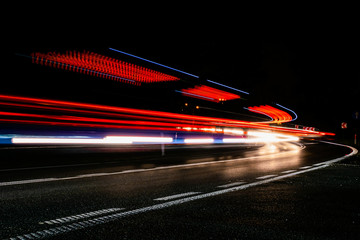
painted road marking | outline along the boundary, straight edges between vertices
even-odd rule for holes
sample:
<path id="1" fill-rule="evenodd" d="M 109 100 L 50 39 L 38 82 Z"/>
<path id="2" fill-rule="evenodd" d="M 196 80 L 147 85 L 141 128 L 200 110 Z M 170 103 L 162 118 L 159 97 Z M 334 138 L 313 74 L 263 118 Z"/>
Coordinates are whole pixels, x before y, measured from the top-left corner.
<path id="1" fill-rule="evenodd" d="M 262 176 L 255 179 L 259 179 L 258 180 L 266 179 L 277 176 L 278 175 L 264 175 L 266 176 Z"/>
<path id="2" fill-rule="evenodd" d="M 247 183 L 242 181 L 241 181 L 239 182 L 235 182 L 223 185 L 217 186 L 217 188 L 225 188 L 241 185 Z"/>
<path id="3" fill-rule="evenodd" d="M 150 206 L 132 210 L 99 217 L 84 221 L 70 224 L 62 227 L 52 228 L 36 232 L 36 234 L 41 235 L 41 238 L 50 237 L 57 235 L 61 233 L 65 233 L 105 223 L 113 221 L 129 216 L 138 214 L 162 209 L 205 198 L 212 197 L 224 194 L 238 191 L 268 183 L 279 180 L 294 176 L 300 174 L 324 168 L 328 166 L 328 164 L 308 169 L 298 171 L 284 175 L 274 177 L 251 183 L 212 192 L 184 198 Z M 22 235 L 18 235 L 15 239 L 25 239 L 25 236 L 30 234 L 26 234 Z M 340 158 L 336 161 L 342 160 L 344 158 Z"/>
<path id="4" fill-rule="evenodd" d="M 113 161 L 111 162 L 97 162 L 93 163 L 75 164 L 55 165 L 53 166 L 49 165 L 49 166 L 29 167 L 20 168 L 2 169 L 0 171 L 1 172 L 21 171 L 28 170 L 46 169 L 53 168 L 59 168 L 74 167 L 89 166 L 96 165 L 109 164 L 113 164 L 118 163 L 117 161 Z"/>
<path id="5" fill-rule="evenodd" d="M 0 186 L 2 186 L 19 185 L 33 183 L 37 183 L 44 182 L 44 179 L 31 179 L 27 180 L 23 180 L 7 182 L 2 182 L 1 181 Z M 48 180 L 45 182 L 55 181 L 58 179 L 56 178 L 49 178 L 45 179 Z"/>
<path id="6" fill-rule="evenodd" d="M 281 173 L 285 174 L 295 172 L 297 170 L 288 170 L 281 172 Z"/>
<path id="7" fill-rule="evenodd" d="M 313 164 L 313 166 L 319 166 L 324 164 L 326 163 L 320 162 L 322 163 Z"/>
<path id="8" fill-rule="evenodd" d="M 110 208 L 108 209 L 104 209 L 90 212 L 76 215 L 69 216 L 52 220 L 48 220 L 41 222 L 38 223 L 41 224 L 50 224 L 48 225 L 57 224 L 61 224 L 69 222 L 76 221 L 80 219 L 83 219 L 100 215 L 107 214 L 123 210 L 126 208 Z"/>
<path id="9" fill-rule="evenodd" d="M 104 216 L 99 217 L 84 221 L 70 224 L 65 226 L 54 228 L 47 229 L 40 231 L 35 232 L 35 234 L 41 236 L 37 239 L 48 237 L 51 237 L 57 235 L 97 225 L 120 219 L 129 216 L 138 214 L 162 209 L 167 208 L 189 202 L 216 196 L 224 194 L 238 191 L 268 183 L 301 174 L 325 168 L 331 164 L 342 160 L 353 155 L 357 154 L 358 150 L 350 146 L 342 145 L 352 149 L 352 153 L 346 155 L 335 159 L 324 162 L 324 164 L 319 166 L 294 172 L 287 174 L 265 179 L 255 182 L 211 192 L 188 197 L 150 206 L 123 212 L 116 213 Z M 11 239 L 26 239 L 25 235 L 26 237 L 32 233 L 28 234 L 20 235 Z"/>
<path id="10" fill-rule="evenodd" d="M 186 193 L 178 194 L 164 197 L 155 199 L 153 200 L 157 201 L 165 201 L 174 199 L 183 197 L 195 195 L 200 193 L 202 192 L 188 192 Z"/>
<path id="11" fill-rule="evenodd" d="M 233 162 L 244 160 L 248 160 L 253 159 L 262 158 L 270 156 L 276 156 L 284 154 L 288 154 L 292 152 L 297 153 L 298 149 L 297 150 L 287 151 L 267 155 L 263 155 L 250 157 L 233 159 L 228 160 L 214 161 L 197 163 L 193 163 L 178 165 L 166 166 L 144 169 L 137 169 L 127 170 L 116 172 L 98 173 L 90 174 L 86 174 L 69 177 L 48 178 L 34 179 L 14 181 L 4 182 L 0 182 L 0 187 L 18 185 L 36 183 L 59 181 L 78 179 L 96 177 L 108 176 L 124 174 L 133 173 L 153 171 L 161 170 L 174 169 L 179 168 L 190 167 L 206 165 L 222 163 Z M 300 150 L 304 150 L 305 146 L 300 146 Z"/>
<path id="12" fill-rule="evenodd" d="M 302 167 L 298 168 L 300 169 L 308 169 L 312 167 L 313 166 L 304 166 Z"/>
<path id="13" fill-rule="evenodd" d="M 340 161 L 349 157 L 357 154 L 358 150 L 350 146 L 342 145 L 340 146 L 349 147 L 352 151 L 351 153 L 341 157 L 324 162 L 322 165 L 308 169 L 301 170 L 297 171 L 291 173 L 262 180 L 257 182 L 246 184 L 212 192 L 189 197 L 184 198 L 150 206 L 124 212 L 116 213 L 109 215 L 103 216 L 81 222 L 75 223 L 60 227 L 47 229 L 41 231 L 37 231 L 34 235 L 39 235 L 38 239 L 42 238 L 51 237 L 57 235 L 61 233 L 65 233 L 73 231 L 87 227 L 93 226 L 120 219 L 124 217 L 138 214 L 151 211 L 162 209 L 197 200 L 237 191 L 264 184 L 283 179 L 304 173 L 321 169 L 326 167 L 333 163 Z M 19 235 L 14 238 L 9 239 L 24 239 L 32 233 L 29 234 Z M 325 142 L 331 144 L 333 143 Z M 341 144 L 334 144 L 337 145 Z"/>

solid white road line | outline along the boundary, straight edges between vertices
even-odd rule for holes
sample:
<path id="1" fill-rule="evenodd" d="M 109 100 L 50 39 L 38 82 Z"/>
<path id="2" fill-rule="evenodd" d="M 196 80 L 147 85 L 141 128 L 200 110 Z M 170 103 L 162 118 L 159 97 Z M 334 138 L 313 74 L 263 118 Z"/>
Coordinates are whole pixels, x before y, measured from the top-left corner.
<path id="1" fill-rule="evenodd" d="M 285 174 L 295 172 L 297 170 L 294 170 L 290 169 L 292 170 L 288 170 L 281 172 L 281 173 Z"/>
<path id="2" fill-rule="evenodd" d="M 313 166 L 319 166 L 324 164 L 322 161 L 321 163 L 313 164 Z"/>
<path id="3" fill-rule="evenodd" d="M 302 167 L 298 168 L 300 169 L 307 169 L 313 167 L 311 166 L 304 166 Z"/>
<path id="4" fill-rule="evenodd" d="M 277 176 L 278 175 L 264 175 L 266 176 L 262 176 L 255 179 L 259 179 L 258 180 L 266 179 Z"/>
<path id="5" fill-rule="evenodd" d="M 200 193 L 202 192 L 188 192 L 186 193 L 178 194 L 164 197 L 155 199 L 153 200 L 157 201 L 165 201 L 174 199 L 183 197 L 195 195 Z"/>
<path id="6" fill-rule="evenodd" d="M 217 186 L 217 188 L 225 188 L 241 185 L 246 183 L 242 181 L 238 182 L 235 182 L 223 185 Z"/>
<path id="7" fill-rule="evenodd" d="M 2 186 L 19 185 L 24 184 L 35 183 L 44 182 L 44 179 L 31 179 L 27 180 L 23 180 L 7 182 L 2 182 L 0 183 L 0 187 Z M 56 178 L 46 178 L 46 182 L 55 181 L 58 179 Z"/>

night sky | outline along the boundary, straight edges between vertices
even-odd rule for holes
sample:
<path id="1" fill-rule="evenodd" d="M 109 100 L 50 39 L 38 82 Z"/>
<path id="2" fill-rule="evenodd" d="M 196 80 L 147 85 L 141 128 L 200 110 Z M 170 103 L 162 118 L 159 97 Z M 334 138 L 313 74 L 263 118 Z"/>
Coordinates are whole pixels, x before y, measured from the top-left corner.
<path id="1" fill-rule="evenodd" d="M 33 20 L 10 31 L 10 54 L 17 53 L 27 54 L 33 51 L 52 51 L 70 49 L 83 49 L 106 53 L 110 47 L 124 51 L 201 76 L 201 78 L 216 81 L 249 92 L 252 103 L 264 104 L 277 102 L 297 112 L 300 118 L 294 123 L 317 127 L 325 131 L 337 131 L 342 121 L 351 121 L 353 113 L 360 110 L 360 54 L 358 26 L 352 19 L 339 19 L 330 14 L 324 18 L 320 17 L 315 20 L 289 22 L 281 18 L 275 22 L 262 19 L 257 20 L 236 16 L 230 19 L 209 20 L 199 16 L 200 21 L 183 21 L 169 22 L 164 18 L 149 19 L 130 24 L 128 19 L 119 17 L 107 24 L 90 21 L 80 20 L 69 26 L 64 22 L 51 23 L 51 27 L 38 19 Z M 12 71 L 14 71 L 14 61 L 10 61 Z M 1 81 L 10 81 L 7 77 Z M 16 73 L 11 76 L 16 78 Z"/>

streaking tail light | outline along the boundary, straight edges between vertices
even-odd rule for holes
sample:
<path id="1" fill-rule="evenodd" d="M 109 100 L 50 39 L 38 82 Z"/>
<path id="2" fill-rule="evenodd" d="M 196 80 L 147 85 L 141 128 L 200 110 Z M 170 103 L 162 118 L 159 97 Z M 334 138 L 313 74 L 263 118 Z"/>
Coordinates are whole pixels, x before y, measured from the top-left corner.
<path id="1" fill-rule="evenodd" d="M 203 85 L 199 85 L 192 88 L 182 89 L 180 92 L 185 96 L 202 99 L 203 100 L 211 101 L 215 102 L 219 102 L 236 99 L 239 99 L 240 97 L 239 95 L 231 93 L 214 88 Z"/>
<path id="2" fill-rule="evenodd" d="M 41 53 L 37 52 L 31 54 L 33 63 L 57 68 L 103 78 L 131 84 L 139 85 L 143 83 L 148 83 L 172 81 L 176 81 L 180 78 L 163 73 L 122 61 L 95 53 L 86 51 L 81 52 L 77 51 L 67 51 L 64 53 L 55 53 L 57 52 Z"/>
<path id="3" fill-rule="evenodd" d="M 286 112 L 268 105 L 262 105 L 260 106 L 248 107 L 248 110 L 254 112 L 262 114 L 270 117 L 271 119 L 272 117 L 272 121 L 266 123 L 280 123 L 292 121 L 292 119 L 291 115 Z"/>

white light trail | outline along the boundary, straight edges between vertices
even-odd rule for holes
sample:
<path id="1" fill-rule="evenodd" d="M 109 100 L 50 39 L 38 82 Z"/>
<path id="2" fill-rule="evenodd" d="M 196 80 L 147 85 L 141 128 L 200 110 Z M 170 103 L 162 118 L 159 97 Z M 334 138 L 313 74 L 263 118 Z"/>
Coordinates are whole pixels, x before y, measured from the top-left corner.
<path id="1" fill-rule="evenodd" d="M 243 135 L 244 133 L 245 132 L 241 129 L 240 129 L 224 128 L 224 133 L 227 134 L 239 135 Z"/>
<path id="2" fill-rule="evenodd" d="M 202 144 L 202 143 L 206 144 L 213 143 L 214 141 L 214 139 L 212 138 L 186 138 L 188 139 L 184 139 L 184 142 L 188 144 Z"/>
<path id="3" fill-rule="evenodd" d="M 16 137 L 12 138 L 12 143 L 17 144 L 123 144 L 144 143 L 172 143 L 174 138 L 166 137 L 150 137 L 128 136 L 107 136 L 104 138 L 67 138 L 45 137 Z"/>
<path id="4" fill-rule="evenodd" d="M 245 138 L 224 138 L 223 141 L 223 143 L 249 143 L 251 139 Z"/>
<path id="5" fill-rule="evenodd" d="M 124 142 L 137 143 L 171 143 L 173 142 L 173 138 L 169 137 L 147 137 L 129 136 L 108 136 L 104 138 L 105 141 L 113 143 L 120 143 Z"/>
<path id="6" fill-rule="evenodd" d="M 14 144 L 90 144 L 117 144 L 121 145 L 132 144 L 166 144 L 179 143 L 177 140 L 171 137 L 162 137 L 140 136 L 106 136 L 103 138 L 77 137 L 71 137 L 41 136 L 37 137 L 29 136 L 25 137 L 13 137 L 10 141 Z M 244 137 L 225 137 L 222 139 L 206 138 L 185 138 L 182 143 L 189 144 L 201 144 L 224 143 L 237 143 L 241 144 L 252 143 L 268 143 L 292 141 L 298 141 L 300 138 L 294 136 L 269 132 L 259 131 L 249 131 L 246 133 L 242 130 L 235 129 L 233 130 L 225 130 L 223 131 L 229 134 L 238 135 Z"/>
<path id="7" fill-rule="evenodd" d="M 80 138 L 60 138 L 42 137 L 38 137 L 32 138 L 34 137 L 16 137 L 12 138 L 12 143 L 17 144 L 98 144 L 105 143 L 104 139 L 100 139 L 90 138 L 86 139 Z"/>
<path id="8" fill-rule="evenodd" d="M 282 134 L 273 133 L 269 132 L 253 131 L 249 131 L 246 138 L 223 138 L 223 143 L 270 143 L 281 142 L 294 141 L 298 141 L 299 139 L 298 137 Z"/>
<path id="9" fill-rule="evenodd" d="M 278 142 L 295 141 L 299 141 L 299 138 L 295 136 L 288 135 L 275 133 L 268 132 L 254 131 L 248 131 L 248 136 L 252 136 L 256 138 L 253 139 L 257 139 L 258 142 L 262 142 L 269 143 Z"/>

